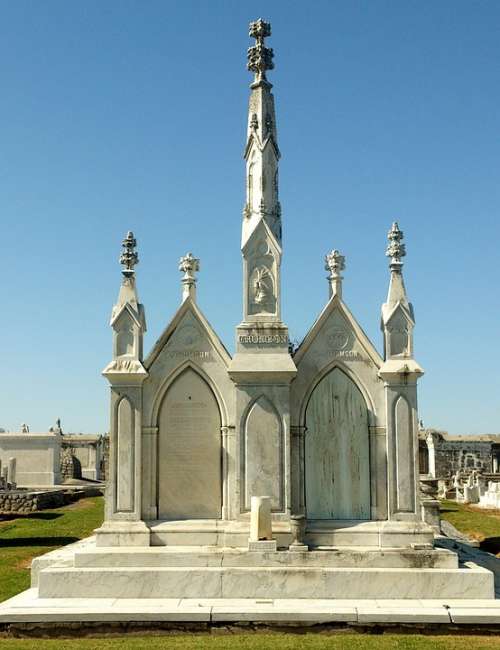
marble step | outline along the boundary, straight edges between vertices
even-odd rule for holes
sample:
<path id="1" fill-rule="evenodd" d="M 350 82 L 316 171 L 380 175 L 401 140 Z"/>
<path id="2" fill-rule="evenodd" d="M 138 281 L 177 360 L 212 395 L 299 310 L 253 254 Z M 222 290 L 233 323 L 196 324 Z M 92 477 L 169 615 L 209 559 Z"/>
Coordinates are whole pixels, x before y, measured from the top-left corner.
<path id="1" fill-rule="evenodd" d="M 255 567 L 304 567 L 333 568 L 337 567 L 358 568 L 458 568 L 458 558 L 455 553 L 442 549 L 375 549 L 368 547 L 302 552 L 279 551 L 274 553 L 249 552 L 245 549 L 222 549 L 214 547 L 169 547 L 129 548 L 125 549 L 117 547 L 107 548 L 95 548 L 76 550 L 74 557 L 74 566 L 78 568 L 107 567 Z"/>
<path id="2" fill-rule="evenodd" d="M 493 574 L 471 563 L 468 567 L 457 569 L 372 568 L 316 567 L 139 567 L 65 567 L 51 566 L 39 572 L 39 597 L 44 598 L 214 598 L 365 598 L 414 598 L 494 598 Z"/>
<path id="3" fill-rule="evenodd" d="M 136 621 L 143 633 L 147 623 L 167 625 L 171 622 L 178 630 L 185 622 L 192 631 L 192 623 L 205 624 L 207 628 L 224 623 L 235 624 L 252 622 L 272 626 L 276 624 L 297 626 L 338 625 L 355 625 L 378 624 L 380 629 L 386 624 L 391 627 L 395 624 L 416 625 L 421 629 L 423 623 L 441 624 L 444 632 L 451 624 L 455 633 L 458 625 L 466 628 L 485 626 L 490 634 L 492 626 L 500 629 L 500 601 L 491 599 L 434 599 L 430 600 L 406 599 L 340 599 L 159 599 L 53 598 L 49 599 L 39 598 L 37 589 L 30 589 L 0 604 L 0 626 L 27 625 L 31 635 L 38 624 L 58 623 L 59 633 L 66 623 L 74 636 L 76 626 L 82 628 L 89 624 L 114 625 L 117 621 L 128 627 Z"/>

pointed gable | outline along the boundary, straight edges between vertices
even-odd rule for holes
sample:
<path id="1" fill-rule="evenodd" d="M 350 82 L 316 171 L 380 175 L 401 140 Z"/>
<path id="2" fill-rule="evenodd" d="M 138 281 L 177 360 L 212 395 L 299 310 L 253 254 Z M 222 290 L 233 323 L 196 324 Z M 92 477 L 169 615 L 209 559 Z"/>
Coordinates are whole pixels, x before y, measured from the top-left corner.
<path id="1" fill-rule="evenodd" d="M 343 301 L 337 296 L 333 296 L 325 307 L 300 345 L 294 356 L 294 361 L 298 368 L 305 358 L 311 354 L 321 357 L 326 364 L 334 358 L 346 361 L 357 359 L 370 360 L 377 368 L 382 365 L 383 359 Z"/>
<path id="2" fill-rule="evenodd" d="M 147 369 L 151 369 L 157 359 L 167 350 L 181 359 L 208 359 L 209 357 L 206 353 L 213 352 L 227 368 L 231 360 L 231 356 L 218 336 L 195 302 L 189 298 L 182 303 L 171 321 L 153 347 L 150 353 L 145 360 L 144 364 Z"/>

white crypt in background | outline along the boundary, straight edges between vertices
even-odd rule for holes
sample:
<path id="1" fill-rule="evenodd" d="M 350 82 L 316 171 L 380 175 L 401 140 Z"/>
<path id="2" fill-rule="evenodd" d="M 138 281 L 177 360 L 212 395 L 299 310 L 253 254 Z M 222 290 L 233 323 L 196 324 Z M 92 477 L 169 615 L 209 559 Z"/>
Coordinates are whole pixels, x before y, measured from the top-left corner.
<path id="1" fill-rule="evenodd" d="M 123 281 L 112 314 L 113 356 L 103 373 L 111 387 L 110 461 L 104 522 L 93 539 L 58 554 L 53 561 L 47 555 L 34 562 L 33 581 L 41 598 L 462 598 L 493 598 L 493 574 L 474 565 L 459 567 L 456 553 L 434 547 L 434 530 L 422 520 L 418 475 L 417 383 L 423 372 L 413 353 L 414 314 L 402 278 L 403 234 L 395 222 L 389 232 L 390 281 L 387 301 L 382 305 L 383 357 L 375 348 L 342 300 L 343 257 L 336 249 L 325 257 L 330 292 L 326 304 L 297 350 L 291 348 L 281 309 L 282 218 L 278 194 L 278 147 L 274 99 L 265 72 L 273 68 L 273 53 L 263 41 L 270 33 L 270 25 L 259 19 L 249 29 L 257 44 L 248 50 L 248 68 L 256 74 L 250 92 L 246 148 L 246 194 L 242 231 L 243 283 L 243 320 L 236 328 L 236 353 L 231 357 L 195 300 L 199 260 L 189 254 L 179 260 L 182 273 L 182 303 L 152 350 L 144 356 L 145 309 L 138 298 L 134 268 L 138 261 L 134 236 L 129 231 L 123 243 Z"/>

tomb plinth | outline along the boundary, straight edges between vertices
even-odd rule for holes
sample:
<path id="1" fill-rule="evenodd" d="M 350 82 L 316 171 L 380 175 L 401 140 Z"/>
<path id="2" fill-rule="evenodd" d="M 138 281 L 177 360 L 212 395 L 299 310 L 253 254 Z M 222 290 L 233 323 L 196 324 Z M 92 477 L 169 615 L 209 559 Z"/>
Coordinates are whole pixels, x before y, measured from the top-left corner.
<path id="1" fill-rule="evenodd" d="M 265 45 L 271 25 L 259 19 L 249 27 L 256 44 L 249 49 L 248 68 L 255 74 L 250 90 L 245 151 L 246 193 L 242 217 L 243 319 L 236 328 L 235 355 L 229 353 L 197 304 L 197 275 L 201 262 L 191 252 L 180 258 L 181 304 L 148 356 L 143 355 L 145 312 L 136 292 L 135 267 L 138 261 L 135 237 L 129 232 L 123 243 L 123 276 L 119 296 L 112 313 L 113 355 L 103 374 L 111 385 L 110 457 L 105 519 L 96 536 L 53 560 L 46 555 L 34 562 L 33 577 L 40 597 L 159 598 L 493 598 L 493 574 L 477 567 L 459 567 L 456 553 L 433 548 L 434 530 L 424 519 L 418 486 L 417 386 L 423 371 L 414 357 L 413 340 L 415 317 L 403 280 L 404 235 L 396 222 L 388 231 L 389 293 L 382 309 L 383 355 L 370 341 L 344 301 L 343 278 L 347 260 L 336 248 L 325 256 L 327 275 L 326 304 L 298 348 L 291 345 L 281 310 L 282 215 L 278 192 L 278 146 L 274 100 L 267 74 L 273 67 L 273 51 Z"/>

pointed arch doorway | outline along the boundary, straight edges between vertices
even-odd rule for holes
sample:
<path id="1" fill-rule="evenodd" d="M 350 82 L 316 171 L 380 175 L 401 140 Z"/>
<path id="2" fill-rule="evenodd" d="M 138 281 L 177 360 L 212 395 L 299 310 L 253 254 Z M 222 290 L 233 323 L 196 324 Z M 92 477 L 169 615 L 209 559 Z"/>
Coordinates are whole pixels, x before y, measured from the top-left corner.
<path id="1" fill-rule="evenodd" d="M 205 380 L 189 366 L 174 381 L 168 389 L 160 407 L 158 419 L 159 426 L 158 461 L 158 510 L 160 520 L 222 518 L 222 468 L 221 419 L 219 407 L 213 392 Z"/>
<path id="2" fill-rule="evenodd" d="M 368 414 L 366 403 L 358 387 L 340 368 L 336 367 L 320 380 L 312 392 L 306 410 L 305 422 L 306 426 L 305 445 L 305 490 L 306 510 L 308 519 L 329 519 L 362 520 L 370 519 L 370 476 Z"/>

